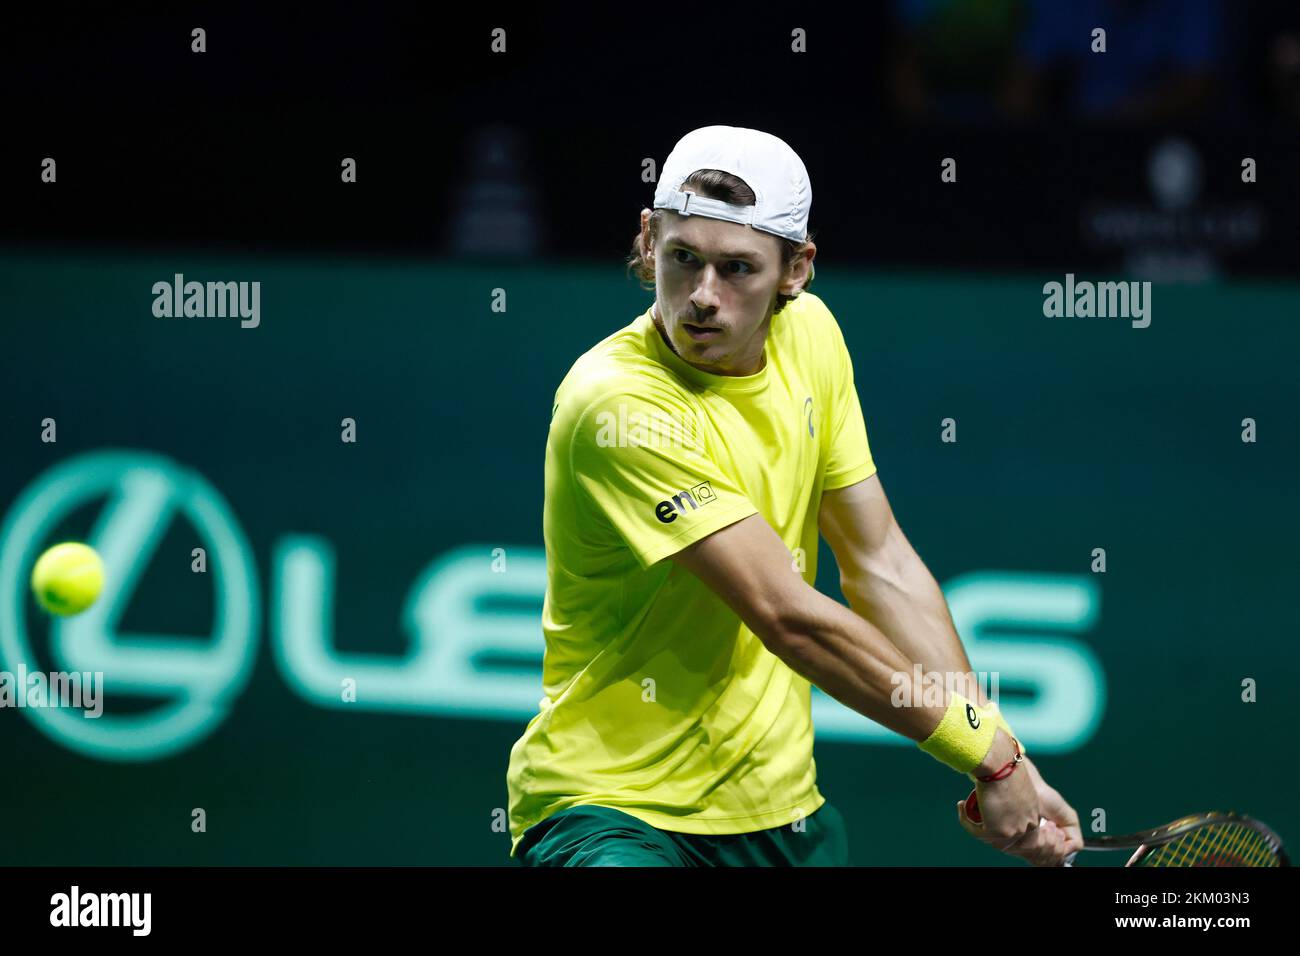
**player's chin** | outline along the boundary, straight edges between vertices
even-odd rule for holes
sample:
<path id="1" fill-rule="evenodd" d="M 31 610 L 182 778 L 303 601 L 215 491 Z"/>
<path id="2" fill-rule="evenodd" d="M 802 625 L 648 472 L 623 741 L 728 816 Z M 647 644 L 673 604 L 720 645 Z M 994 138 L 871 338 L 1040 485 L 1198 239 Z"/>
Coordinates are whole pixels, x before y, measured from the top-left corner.
<path id="1" fill-rule="evenodd" d="M 694 334 L 683 326 L 680 333 L 680 338 L 697 353 L 707 352 L 712 354 L 725 355 L 729 350 L 727 333 L 719 331 L 713 331 L 706 335 Z"/>
<path id="2" fill-rule="evenodd" d="M 716 374 L 727 374 L 729 351 L 716 345 L 701 343 L 693 343 L 688 353 L 695 364 L 707 366 Z"/>
<path id="3" fill-rule="evenodd" d="M 715 340 L 703 342 L 688 339 L 687 348 L 700 360 L 707 359 L 711 360 L 724 358 L 728 351 Z"/>

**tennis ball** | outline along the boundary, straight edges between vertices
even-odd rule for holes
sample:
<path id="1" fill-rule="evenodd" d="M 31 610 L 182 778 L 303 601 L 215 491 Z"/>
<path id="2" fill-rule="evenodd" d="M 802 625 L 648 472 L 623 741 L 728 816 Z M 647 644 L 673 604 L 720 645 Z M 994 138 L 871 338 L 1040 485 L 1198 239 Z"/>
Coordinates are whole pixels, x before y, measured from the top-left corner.
<path id="1" fill-rule="evenodd" d="M 31 586 L 37 602 L 48 611 L 59 616 L 69 616 L 81 613 L 93 604 L 102 589 L 104 572 L 102 560 L 93 548 L 78 542 L 64 542 L 51 547 L 38 558 L 31 577 Z"/>

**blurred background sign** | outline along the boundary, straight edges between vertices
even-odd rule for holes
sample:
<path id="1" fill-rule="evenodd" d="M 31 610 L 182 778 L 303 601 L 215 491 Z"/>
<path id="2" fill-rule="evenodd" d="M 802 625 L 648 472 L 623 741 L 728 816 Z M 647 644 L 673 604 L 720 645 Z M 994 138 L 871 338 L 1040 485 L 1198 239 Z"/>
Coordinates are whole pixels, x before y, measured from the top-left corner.
<path id="1" fill-rule="evenodd" d="M 33 782 L 6 790 L 5 862 L 505 863 L 509 844 L 490 825 L 504 799 L 507 752 L 540 701 L 542 460 L 552 392 L 576 355 L 639 313 L 648 297 L 614 267 L 318 263 L 302 259 L 108 256 L 9 256 L 0 271 L 8 305 L 0 543 L 0 645 L 4 668 L 105 671 L 104 716 L 49 709 L 0 710 L 0 756 Z M 1300 451 L 1289 432 L 1300 290 L 1268 284 L 1157 287 L 1152 326 L 1042 316 L 1042 276 L 956 277 L 851 272 L 819 269 L 818 289 L 845 331 L 880 475 L 906 532 L 943 585 L 976 670 L 995 675 L 1004 707 L 1053 782 L 1085 813 L 1107 808 L 1112 831 L 1205 805 L 1247 806 L 1285 833 L 1295 826 L 1296 767 L 1276 760 L 1278 725 L 1300 671 L 1289 620 L 1298 524 L 1291 482 Z M 963 782 L 904 741 L 817 692 L 819 785 L 845 812 L 861 863 L 998 862 L 946 824 Z M 86 616 L 51 622 L 25 591 L 35 554 L 58 538 L 87 539 L 104 554 L 114 586 Z M 153 316 L 151 285 L 170 272 L 261 281 L 264 317 L 255 329 L 233 319 Z M 1240 773 L 1210 778 L 1190 769 L 1209 751 L 1235 753 Z M 833 560 L 823 549 L 818 586 L 838 597 Z M 190 833 L 191 808 L 207 809 L 209 833 Z M 1244 417 L 1259 421 L 1259 443 L 1240 441 Z M 956 419 L 957 442 L 938 440 L 945 417 Z M 1245 679 L 1259 683 L 1258 703 L 1241 702 Z M 505 313 L 491 310 L 496 287 L 510 290 Z"/>

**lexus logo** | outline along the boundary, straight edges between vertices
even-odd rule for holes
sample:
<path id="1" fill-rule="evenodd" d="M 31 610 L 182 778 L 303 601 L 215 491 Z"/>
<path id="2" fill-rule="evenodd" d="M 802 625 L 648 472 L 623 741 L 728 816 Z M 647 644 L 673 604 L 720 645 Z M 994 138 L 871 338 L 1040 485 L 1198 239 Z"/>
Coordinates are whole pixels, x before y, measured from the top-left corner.
<path id="1" fill-rule="evenodd" d="M 125 714 L 105 713 L 94 721 L 84 720 L 80 711 L 58 708 L 25 709 L 40 730 L 71 749 L 101 759 L 132 760 L 155 759 L 179 752 L 211 733 L 220 724 L 249 679 L 255 659 L 260 601 L 252 550 L 229 505 L 203 476 L 164 456 L 132 451 L 109 451 L 76 456 L 41 474 L 20 494 L 0 528 L 0 660 L 9 669 L 39 670 L 38 654 L 51 654 L 67 670 L 103 672 L 105 692 L 143 692 L 158 699 L 152 708 Z M 177 520 L 188 523 L 210 557 L 214 612 L 207 634 L 159 633 L 133 634 L 120 627 L 125 612 L 149 563 L 156 560 L 166 529 Z M 46 636 L 29 627 L 24 583 L 34 558 L 63 519 L 90 503 L 100 503 L 100 514 L 85 540 L 105 559 L 105 589 L 96 605 L 76 618 L 49 620 L 48 651 L 37 643 Z"/>

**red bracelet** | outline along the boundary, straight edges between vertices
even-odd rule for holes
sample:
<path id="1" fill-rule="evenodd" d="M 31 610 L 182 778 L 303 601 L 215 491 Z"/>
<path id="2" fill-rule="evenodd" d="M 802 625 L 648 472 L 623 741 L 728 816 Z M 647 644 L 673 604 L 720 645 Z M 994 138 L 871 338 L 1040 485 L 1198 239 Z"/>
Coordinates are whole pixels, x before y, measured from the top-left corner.
<path id="1" fill-rule="evenodd" d="M 1014 758 L 994 773 L 986 776 L 976 777 L 981 782 L 994 782 L 1008 777 L 1023 760 L 1024 756 L 1020 749 L 1019 741 L 1013 737 L 1012 738 L 1016 751 Z"/>

